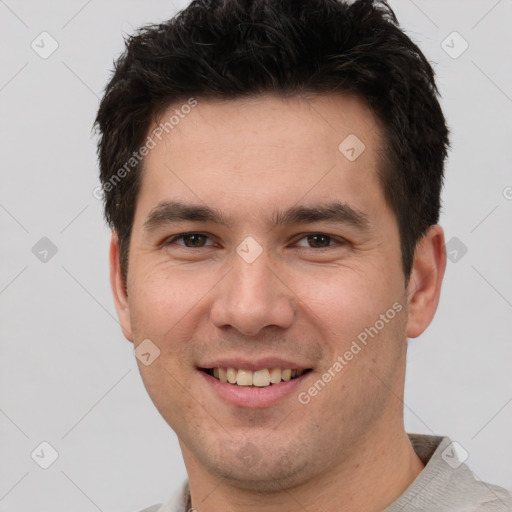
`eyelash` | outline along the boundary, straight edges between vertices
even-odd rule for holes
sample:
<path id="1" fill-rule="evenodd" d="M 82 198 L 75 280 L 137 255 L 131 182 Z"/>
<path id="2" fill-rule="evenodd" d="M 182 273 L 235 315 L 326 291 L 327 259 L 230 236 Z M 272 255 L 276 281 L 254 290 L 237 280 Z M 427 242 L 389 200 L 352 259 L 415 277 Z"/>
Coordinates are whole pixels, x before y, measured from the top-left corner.
<path id="1" fill-rule="evenodd" d="M 305 234 L 300 238 L 296 240 L 299 241 L 310 236 L 318 236 L 325 237 L 336 243 L 336 242 L 340 245 L 346 245 L 349 243 L 347 241 L 341 238 L 319 232 L 313 232 Z M 194 235 L 198 235 L 209 239 L 208 235 L 198 232 L 188 232 L 177 235 L 166 241 L 164 243 L 165 246 L 170 245 L 174 243 L 178 240 L 183 239 L 188 236 Z M 177 244 L 186 249 L 203 249 L 212 246 L 188 247 L 185 245 Z M 323 247 L 318 248 L 310 247 L 301 247 L 306 248 L 319 250 L 332 248 L 336 246 L 334 244 Z"/>

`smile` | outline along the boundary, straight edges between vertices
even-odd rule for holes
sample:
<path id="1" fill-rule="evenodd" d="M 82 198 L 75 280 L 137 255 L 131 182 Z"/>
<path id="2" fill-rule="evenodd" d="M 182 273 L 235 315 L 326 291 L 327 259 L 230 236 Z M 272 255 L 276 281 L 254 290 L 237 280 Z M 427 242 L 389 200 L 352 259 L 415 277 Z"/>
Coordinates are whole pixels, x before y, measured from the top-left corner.
<path id="1" fill-rule="evenodd" d="M 236 386 L 259 387 L 266 387 L 289 381 L 299 377 L 308 372 L 312 369 L 297 369 L 265 368 L 253 371 L 247 369 L 227 367 L 229 368 L 215 367 L 217 368 L 202 368 L 201 370 L 218 380 L 224 383 L 228 383 Z"/>

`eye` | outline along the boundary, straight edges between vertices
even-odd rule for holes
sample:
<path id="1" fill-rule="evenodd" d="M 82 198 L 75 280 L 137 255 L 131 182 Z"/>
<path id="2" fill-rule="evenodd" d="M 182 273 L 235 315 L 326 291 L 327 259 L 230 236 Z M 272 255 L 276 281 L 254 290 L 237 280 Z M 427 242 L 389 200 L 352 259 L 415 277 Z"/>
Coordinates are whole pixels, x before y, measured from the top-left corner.
<path id="1" fill-rule="evenodd" d="M 296 246 L 317 249 L 324 249 L 338 245 L 344 245 L 348 244 L 345 240 L 322 233 L 308 233 L 298 240 L 298 242 L 305 240 L 307 245 L 299 243 L 296 244 Z M 206 235 L 201 233 L 191 232 L 177 235 L 165 242 L 165 245 L 170 245 L 174 244 L 188 248 L 199 248 L 210 247 L 214 245 L 213 242 L 209 244 L 205 244 L 208 240 L 212 240 Z M 181 240 L 184 243 L 176 243 Z"/>
<path id="2" fill-rule="evenodd" d="M 332 236 L 321 233 L 312 233 L 304 236 L 298 240 L 306 240 L 309 245 L 305 247 L 319 249 L 331 247 L 336 243 L 343 245 L 347 243 L 342 239 L 336 239 Z M 335 242 L 332 244 L 329 242 Z M 298 244 L 296 244 L 300 246 L 302 245 Z"/>
<path id="3" fill-rule="evenodd" d="M 178 235 L 167 241 L 165 245 L 173 244 L 178 240 L 183 240 L 184 244 L 176 244 L 178 245 L 182 245 L 187 248 L 196 248 L 209 247 L 203 243 L 207 239 L 209 239 L 209 237 L 203 234 L 199 233 L 183 233 L 185 234 Z"/>

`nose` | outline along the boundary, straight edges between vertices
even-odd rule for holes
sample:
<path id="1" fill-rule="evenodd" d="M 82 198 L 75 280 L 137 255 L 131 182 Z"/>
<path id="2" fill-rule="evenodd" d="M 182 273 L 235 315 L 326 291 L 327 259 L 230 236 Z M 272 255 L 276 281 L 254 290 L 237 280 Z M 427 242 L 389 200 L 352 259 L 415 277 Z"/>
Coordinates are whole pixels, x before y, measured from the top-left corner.
<path id="1" fill-rule="evenodd" d="M 215 295 L 211 306 L 210 317 L 213 324 L 219 328 L 231 327 L 248 336 L 255 336 L 264 328 L 270 326 L 289 328 L 293 323 L 297 302 L 297 298 L 287 282 L 287 277 L 267 255 L 264 250 L 253 262 L 246 261 L 235 252 L 233 259 L 233 264 L 231 269 L 215 289 Z"/>

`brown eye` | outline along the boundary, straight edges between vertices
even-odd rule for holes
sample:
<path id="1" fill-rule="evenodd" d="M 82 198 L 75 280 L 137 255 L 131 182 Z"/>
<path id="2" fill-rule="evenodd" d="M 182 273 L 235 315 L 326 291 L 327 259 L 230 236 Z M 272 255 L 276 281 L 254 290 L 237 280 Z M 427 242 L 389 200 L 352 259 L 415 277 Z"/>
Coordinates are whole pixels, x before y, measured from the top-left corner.
<path id="1" fill-rule="evenodd" d="M 187 233 L 175 237 L 168 241 L 167 244 L 172 244 L 179 240 L 183 240 L 183 244 L 179 243 L 176 245 L 181 245 L 187 248 L 199 248 L 206 247 L 205 242 L 208 238 L 207 236 L 199 233 Z"/>
<path id="2" fill-rule="evenodd" d="M 302 243 L 297 243 L 298 247 L 303 247 L 316 249 L 320 249 L 332 247 L 336 245 L 344 245 L 345 241 L 342 239 L 335 238 L 332 236 L 321 233 L 312 233 L 306 235 L 302 237 L 299 241 L 306 240 L 306 245 Z"/>
<path id="3" fill-rule="evenodd" d="M 331 237 L 321 234 L 311 234 L 313 235 L 309 235 L 305 238 L 307 238 L 309 244 L 316 248 L 321 247 L 319 248 L 327 247 L 330 245 Z"/>

